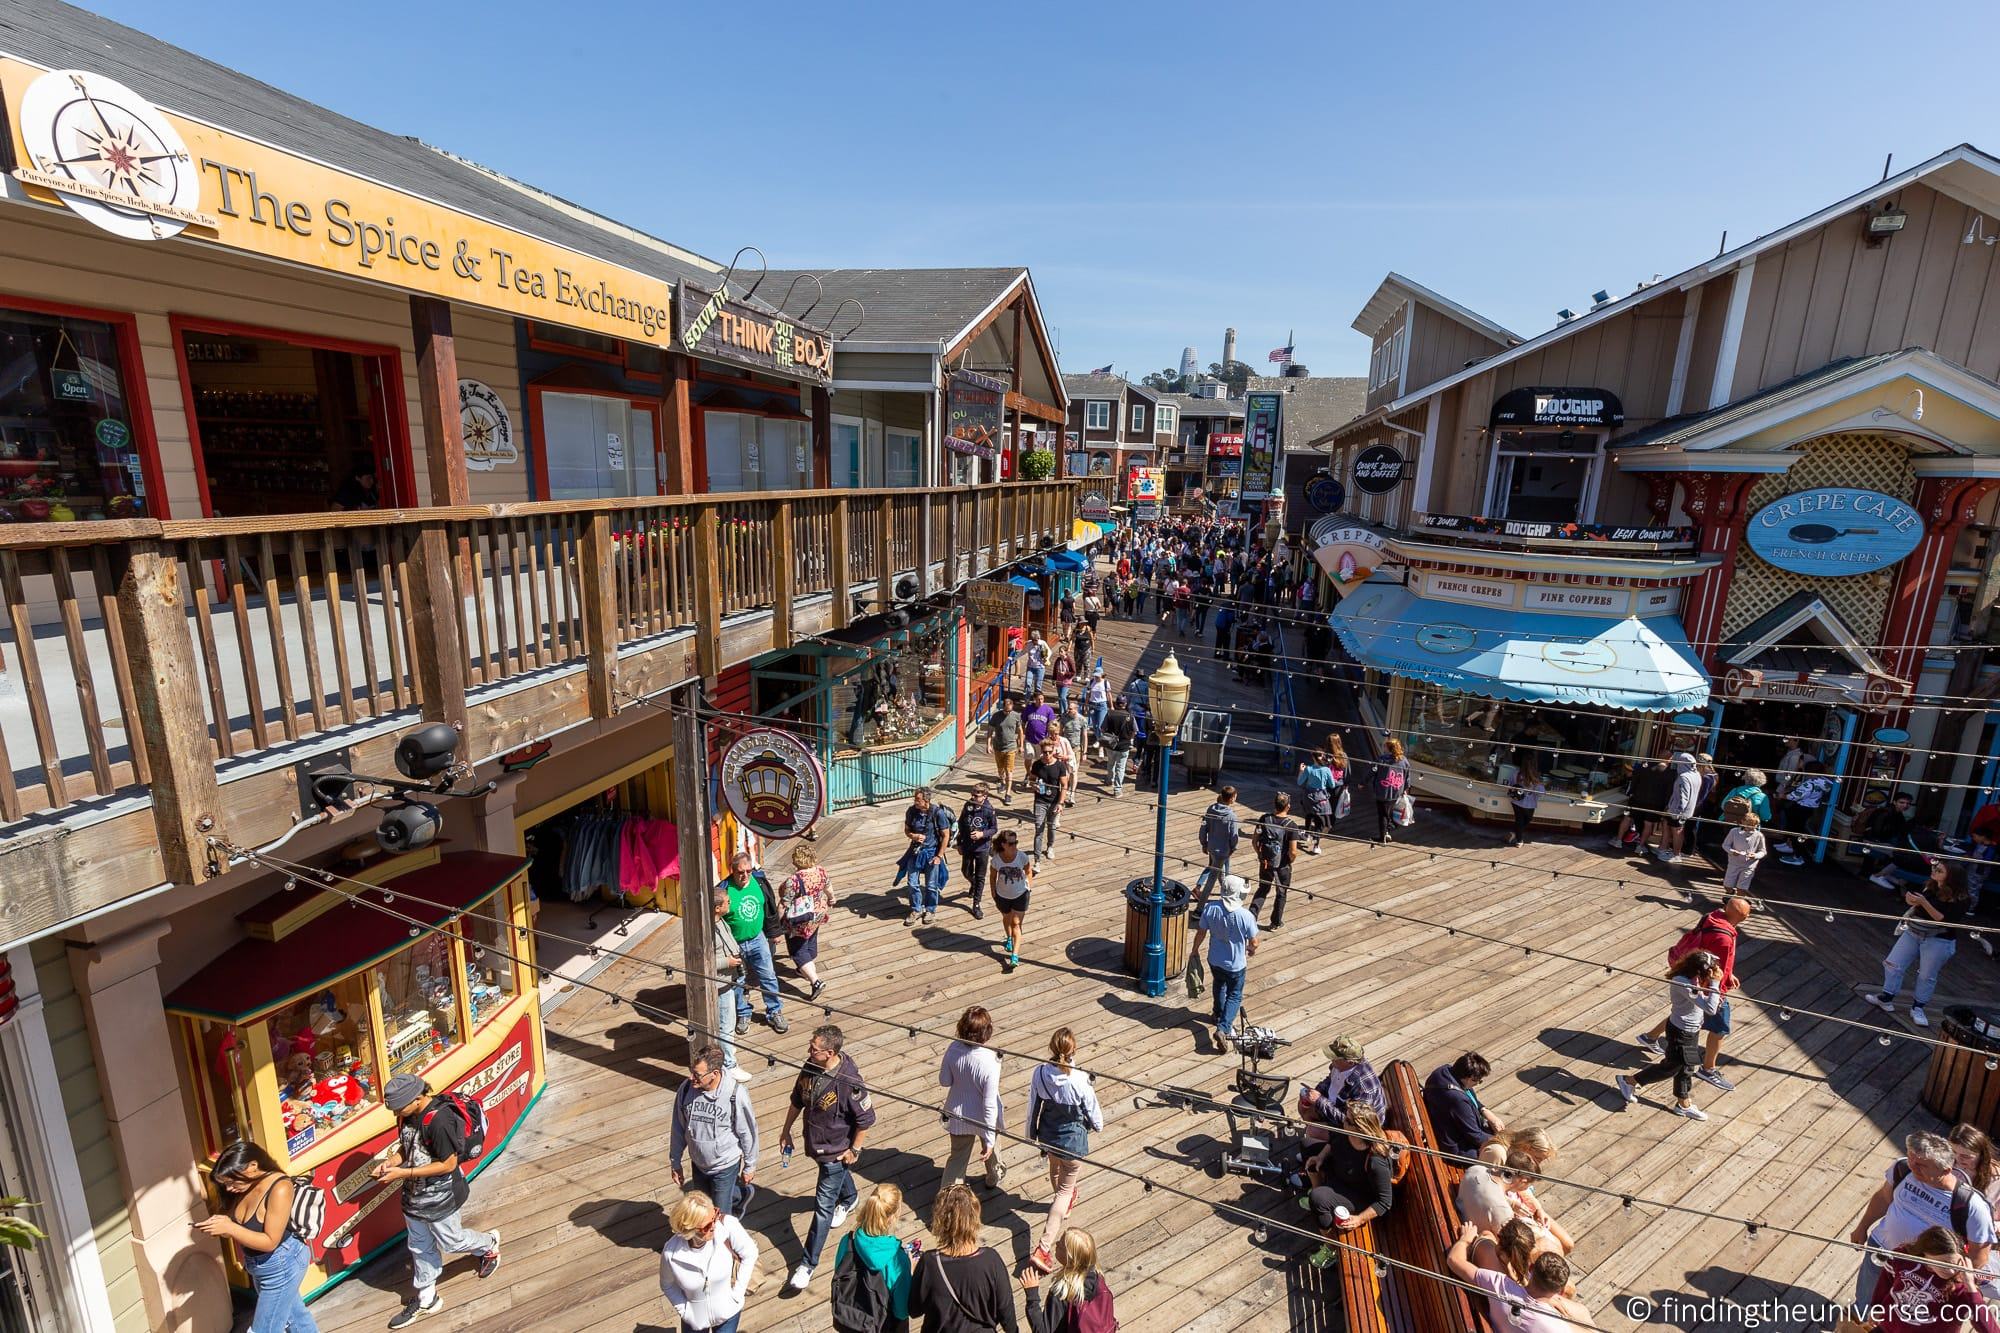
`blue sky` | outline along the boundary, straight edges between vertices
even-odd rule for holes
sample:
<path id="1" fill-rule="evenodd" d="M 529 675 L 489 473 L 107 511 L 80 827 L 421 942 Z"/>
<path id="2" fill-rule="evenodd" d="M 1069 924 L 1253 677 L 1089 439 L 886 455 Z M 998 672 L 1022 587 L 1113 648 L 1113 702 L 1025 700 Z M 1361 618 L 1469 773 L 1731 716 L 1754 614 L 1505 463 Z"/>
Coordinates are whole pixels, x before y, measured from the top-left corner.
<path id="1" fill-rule="evenodd" d="M 2000 46 L 2000 6 L 1911 3 L 1209 5 L 1081 3 L 970 7 L 865 2 L 848 6 L 447 0 L 323 9 L 233 1 L 93 0 L 97 10 L 363 121 L 432 142 L 715 257 L 755 243 L 780 267 L 1029 265 L 1069 371 L 1111 363 L 1133 376 L 1178 362 L 1184 344 L 1215 361 L 1225 324 L 1253 364 L 1295 328 L 1299 359 L 1321 374 L 1363 374 L 1368 348 L 1348 323 L 1392 267 L 1525 335 L 1549 327 L 1554 311 L 1713 255 L 1723 230 L 1742 242 L 1878 179 L 1887 152 L 1903 167 L 1963 140 L 2000 150 L 1990 58 Z"/>

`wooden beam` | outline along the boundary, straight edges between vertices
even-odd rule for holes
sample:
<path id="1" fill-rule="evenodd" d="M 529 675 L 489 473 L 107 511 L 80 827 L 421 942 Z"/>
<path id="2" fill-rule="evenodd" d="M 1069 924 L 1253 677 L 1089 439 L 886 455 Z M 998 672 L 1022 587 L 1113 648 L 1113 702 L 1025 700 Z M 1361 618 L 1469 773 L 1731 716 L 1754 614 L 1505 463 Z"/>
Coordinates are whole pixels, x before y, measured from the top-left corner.
<path id="1" fill-rule="evenodd" d="M 461 730 L 460 753 L 464 753 L 466 654 L 458 636 L 460 591 L 455 576 L 453 546 L 447 525 L 441 522 L 425 522 L 411 545 L 407 614 L 413 660 L 412 667 L 420 696 L 421 714 L 426 722 L 449 722 Z"/>
<path id="2" fill-rule="evenodd" d="M 843 493 L 835 499 L 832 520 L 830 568 L 829 578 L 832 606 L 832 621 L 835 628 L 844 627 L 852 618 L 852 603 L 849 591 L 851 574 L 851 529 L 852 513 L 849 498 Z"/>
<path id="3" fill-rule="evenodd" d="M 917 574 L 920 599 L 928 599 L 933 590 L 931 568 L 933 556 L 932 543 L 933 495 L 927 491 L 920 496 L 918 517 L 919 523 L 918 539 L 915 544 L 917 549 Z"/>
<path id="4" fill-rule="evenodd" d="M 601 512 L 588 516 L 582 527 L 578 570 L 590 706 L 593 718 L 610 718 L 618 712 L 617 634 L 611 515 Z"/>
<path id="5" fill-rule="evenodd" d="M 1065 421 L 1063 413 L 1053 405 L 1032 398 L 1016 391 L 1009 391 L 1005 397 L 1005 405 L 1023 414 L 1037 417 L 1060 427 Z"/>
<path id="6" fill-rule="evenodd" d="M 722 668 L 720 641 L 723 615 L 719 552 L 719 516 L 715 505 L 703 505 L 696 514 L 694 528 L 694 586 L 697 611 L 696 615 L 697 657 L 699 673 L 706 679 L 715 680 Z"/>
<path id="7" fill-rule="evenodd" d="M 893 607 L 894 562 L 893 555 L 893 496 L 883 495 L 877 504 L 877 609 L 886 612 Z"/>
<path id="8" fill-rule="evenodd" d="M 665 464 L 662 479 L 666 494 L 681 496 L 696 494 L 700 487 L 700 474 L 694 452 L 691 400 L 692 364 L 688 357 L 678 352 L 666 354 L 661 397 L 661 446 Z"/>
<path id="9" fill-rule="evenodd" d="M 714 953 L 713 894 L 717 879 L 711 860 L 705 729 L 696 712 L 700 688 L 692 684 L 674 690 L 672 697 L 673 766 L 676 822 L 681 830 L 679 892 L 685 994 L 683 1011 L 696 1032 L 690 1042 L 690 1051 L 711 1044 L 718 1022 L 718 987 L 701 979 L 717 975 Z"/>
<path id="10" fill-rule="evenodd" d="M 152 817 L 165 878 L 181 885 L 202 882 L 221 873 L 223 858 L 207 844 L 210 837 L 227 837 L 215 767 L 215 752 L 208 734 L 194 648 L 185 612 L 181 564 L 169 549 L 150 541 L 132 546 L 119 582 L 118 602 L 137 713 L 137 742 L 144 747 L 151 774 Z M 227 717 L 216 722 L 227 728 Z"/>
<path id="11" fill-rule="evenodd" d="M 1010 290 L 1014 294 L 1009 298 L 998 301 L 989 312 L 963 334 L 945 351 L 942 360 L 949 362 L 957 357 L 970 346 L 1003 315 L 1012 310 L 1024 294 L 1027 275 L 1024 270 L 1016 279 Z"/>
<path id="12" fill-rule="evenodd" d="M 796 567 L 792 501 L 779 501 L 773 520 L 773 609 L 772 644 L 775 649 L 789 648 L 792 641 Z"/>
<path id="13" fill-rule="evenodd" d="M 962 566 L 959 549 L 958 491 L 954 489 L 946 492 L 942 498 L 945 508 L 945 559 L 944 582 L 946 590 L 955 589 L 963 580 Z"/>
<path id="14" fill-rule="evenodd" d="M 989 549 L 987 570 L 991 571 L 1001 565 L 1002 530 L 1004 521 L 1004 488 L 998 484 L 974 493 L 982 499 L 991 498 L 987 502 L 991 512 L 987 528 Z"/>
<path id="15" fill-rule="evenodd" d="M 831 489 L 831 396 L 829 390 L 821 385 L 811 388 L 812 448 L 814 485 L 821 489 Z"/>
<path id="16" fill-rule="evenodd" d="M 1011 357 L 1012 365 L 1009 388 L 1011 393 L 1018 394 L 1021 388 L 1022 378 L 1022 352 L 1024 303 L 1018 296 L 1013 303 L 1013 320 Z"/>
<path id="17" fill-rule="evenodd" d="M 458 374 L 450 304 L 443 299 L 413 294 L 409 299 L 417 368 L 417 385 L 423 428 L 431 505 L 457 505 L 467 503 L 469 495 L 458 392 Z"/>

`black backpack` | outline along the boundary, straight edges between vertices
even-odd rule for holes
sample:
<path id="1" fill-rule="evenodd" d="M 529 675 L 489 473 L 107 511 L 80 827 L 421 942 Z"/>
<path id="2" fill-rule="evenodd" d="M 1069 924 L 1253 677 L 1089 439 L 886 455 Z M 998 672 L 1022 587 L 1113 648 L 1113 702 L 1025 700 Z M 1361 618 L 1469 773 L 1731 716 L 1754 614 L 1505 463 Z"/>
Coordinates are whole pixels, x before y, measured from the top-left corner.
<path id="1" fill-rule="evenodd" d="M 831 1313 L 835 1333 L 879 1333 L 888 1326 L 891 1316 L 891 1299 L 887 1284 L 881 1272 L 861 1261 L 855 1244 L 850 1240 L 836 1267 L 831 1286 Z"/>
<path id="2" fill-rule="evenodd" d="M 1288 821 L 1281 821 L 1278 816 L 1266 814 L 1258 822 L 1255 836 L 1258 855 L 1267 864 L 1282 865 L 1289 825 Z"/>

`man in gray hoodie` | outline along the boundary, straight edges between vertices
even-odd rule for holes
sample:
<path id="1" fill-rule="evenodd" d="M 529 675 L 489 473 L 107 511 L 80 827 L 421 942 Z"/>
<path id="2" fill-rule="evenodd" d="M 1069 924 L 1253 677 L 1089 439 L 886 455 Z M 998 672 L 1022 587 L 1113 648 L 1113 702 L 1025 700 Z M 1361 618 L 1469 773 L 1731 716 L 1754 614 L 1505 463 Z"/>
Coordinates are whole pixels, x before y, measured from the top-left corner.
<path id="1" fill-rule="evenodd" d="M 1688 824 L 1692 821 L 1699 798 L 1701 779 L 1693 754 L 1682 751 L 1671 756 L 1672 781 L 1664 811 L 1665 824 L 1658 859 L 1669 866 L 1680 860 Z"/>
<path id="2" fill-rule="evenodd" d="M 670 1166 L 674 1184 L 707 1192 L 720 1213 L 739 1216 L 751 1193 L 760 1142 L 749 1093 L 734 1072 L 724 1068 L 722 1048 L 712 1044 L 697 1048 L 690 1062 L 691 1075 L 676 1092 L 670 1135 Z M 691 1158 L 691 1179 L 683 1171 L 684 1150 Z"/>

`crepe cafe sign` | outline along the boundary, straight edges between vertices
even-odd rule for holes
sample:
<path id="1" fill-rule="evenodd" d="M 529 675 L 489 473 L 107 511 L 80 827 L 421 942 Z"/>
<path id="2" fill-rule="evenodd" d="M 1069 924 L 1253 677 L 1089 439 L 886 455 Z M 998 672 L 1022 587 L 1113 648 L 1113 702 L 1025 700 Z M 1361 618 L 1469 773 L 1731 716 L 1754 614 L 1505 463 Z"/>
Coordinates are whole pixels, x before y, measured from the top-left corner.
<path id="1" fill-rule="evenodd" d="M 680 284 L 679 321 L 674 337 L 685 353 L 740 364 L 758 370 L 823 384 L 831 382 L 832 339 L 826 331 L 806 328 L 783 316 L 760 311 L 732 297 L 727 282 L 713 290 L 684 281 Z"/>
<path id="2" fill-rule="evenodd" d="M 83 70 L 48 71 L 0 56 L 0 89 L 11 128 L 12 174 L 32 199 L 57 202 L 95 226 L 129 240 L 164 241 L 186 232 L 230 249 L 625 339 L 664 343 L 670 322 L 671 288 L 650 277 L 155 107 L 118 81 Z"/>

